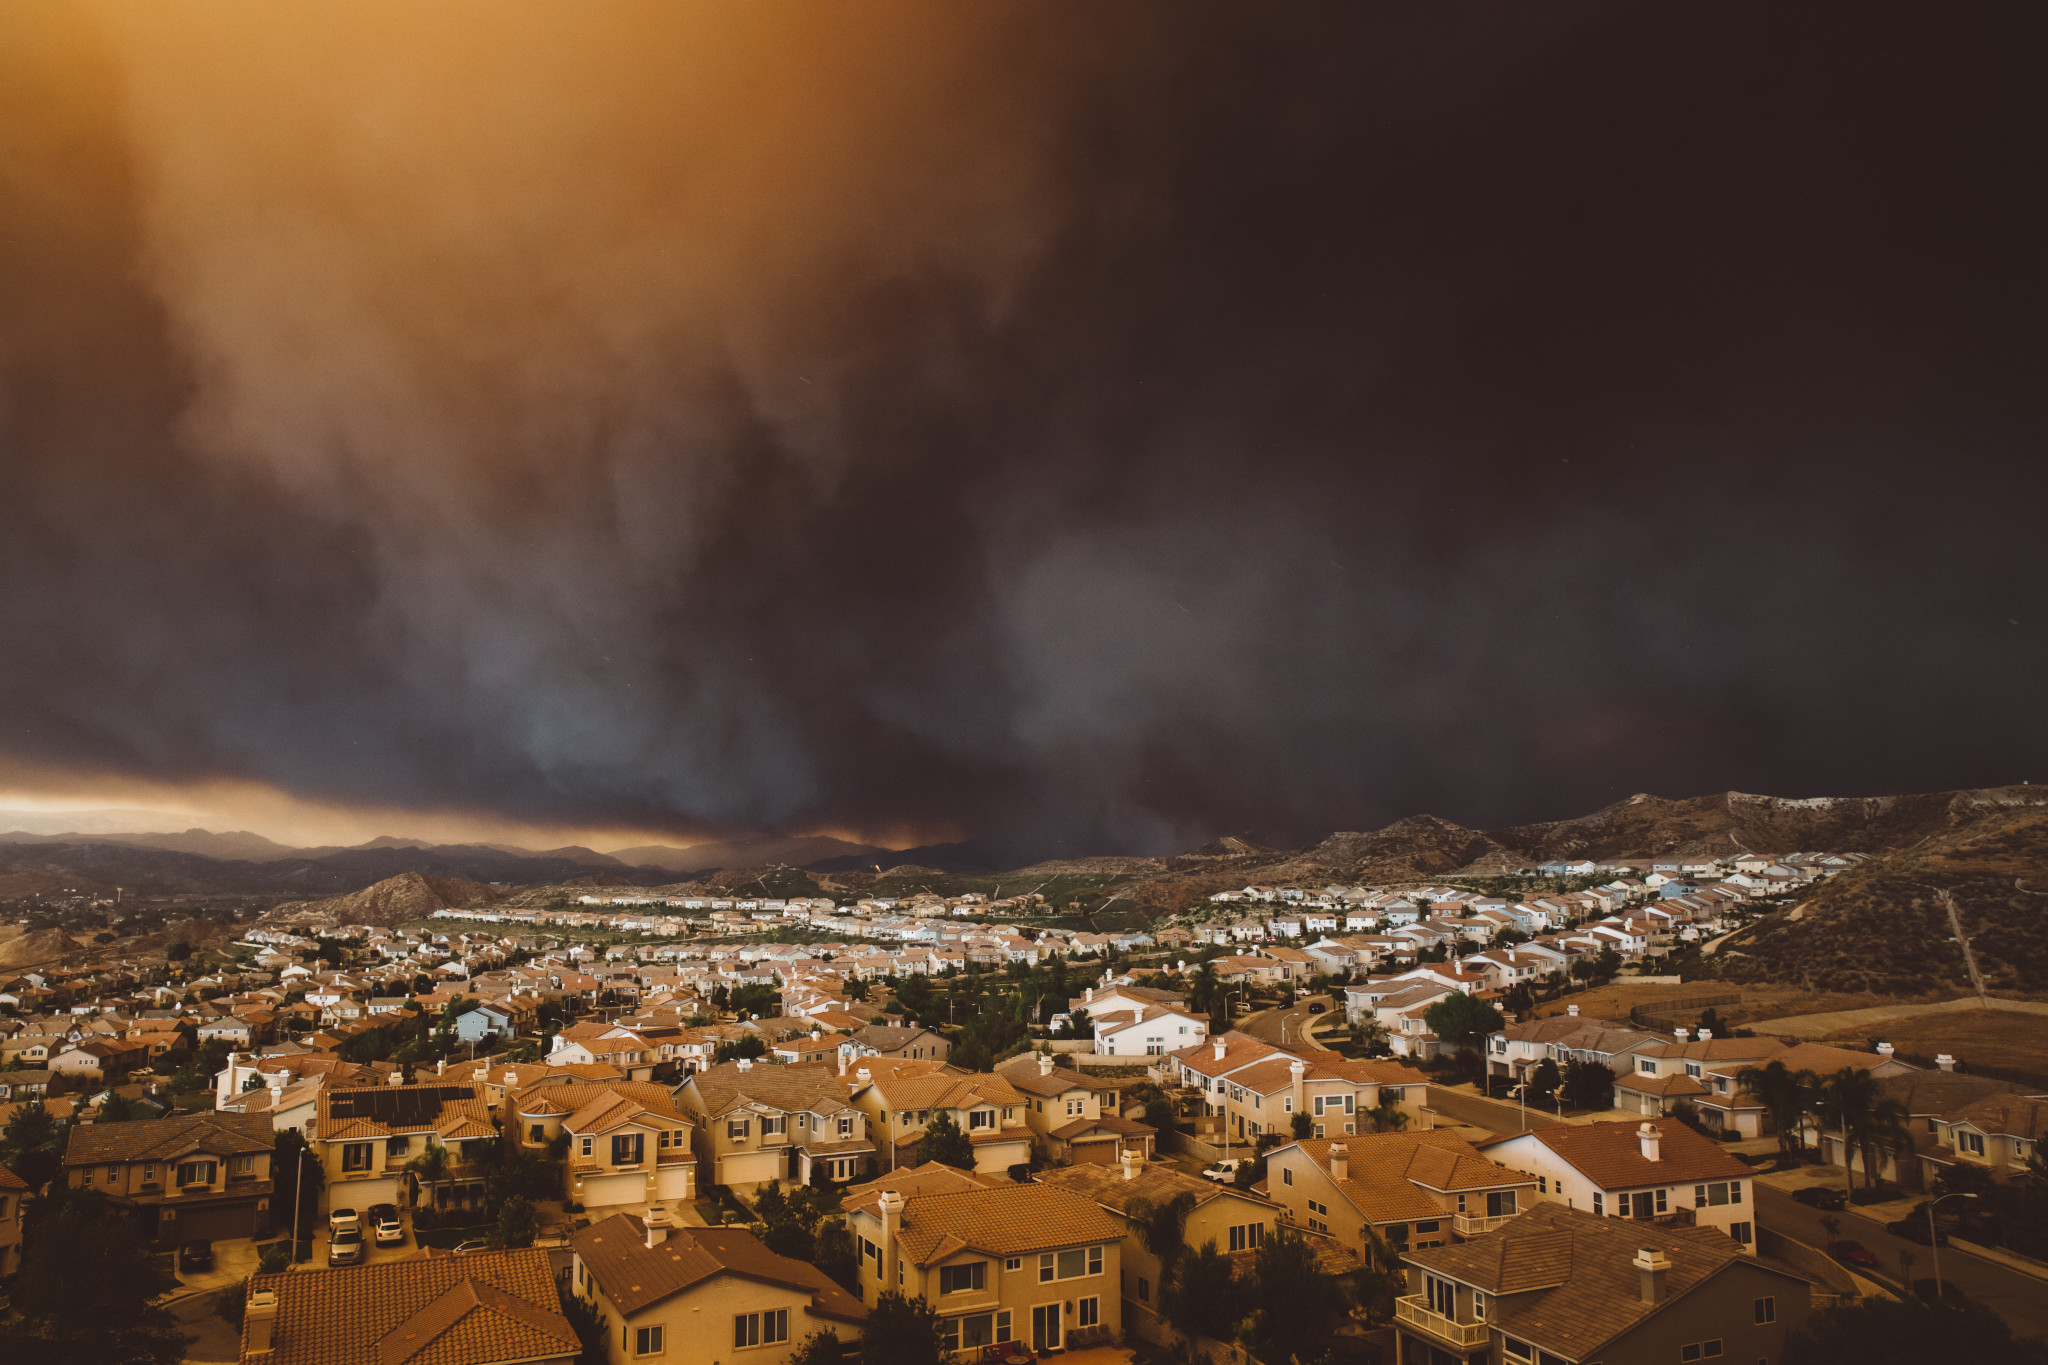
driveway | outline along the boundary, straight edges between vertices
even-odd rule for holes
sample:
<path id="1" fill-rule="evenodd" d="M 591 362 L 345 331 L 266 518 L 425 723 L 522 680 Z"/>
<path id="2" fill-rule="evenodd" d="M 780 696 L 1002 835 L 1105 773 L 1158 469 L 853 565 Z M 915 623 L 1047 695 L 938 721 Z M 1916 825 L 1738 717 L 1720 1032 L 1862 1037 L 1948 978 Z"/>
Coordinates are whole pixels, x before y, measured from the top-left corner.
<path id="1" fill-rule="evenodd" d="M 195 1293 L 170 1306 L 170 1312 L 186 1342 L 183 1359 L 189 1365 L 212 1365 L 239 1361 L 240 1330 L 216 1315 L 218 1292 Z"/>
<path id="2" fill-rule="evenodd" d="M 1896 1286 L 1903 1278 L 1902 1252 L 1910 1256 L 1912 1278 L 1929 1278 L 1934 1274 L 1933 1249 L 1887 1234 L 1882 1223 L 1852 1208 L 1831 1215 L 1799 1203 L 1784 1191 L 1767 1184 L 1753 1182 L 1759 1221 L 1765 1226 L 1822 1249 L 1837 1239 L 1857 1240 L 1877 1256 L 1880 1265 L 1874 1276 Z M 1940 1250 L 1942 1279 L 1960 1286 L 1971 1298 L 1999 1312 L 2019 1336 L 2048 1337 L 2048 1282 L 1972 1255 L 1951 1245 Z M 1832 1218 L 1840 1230 L 1831 1235 L 1821 1219 Z"/>

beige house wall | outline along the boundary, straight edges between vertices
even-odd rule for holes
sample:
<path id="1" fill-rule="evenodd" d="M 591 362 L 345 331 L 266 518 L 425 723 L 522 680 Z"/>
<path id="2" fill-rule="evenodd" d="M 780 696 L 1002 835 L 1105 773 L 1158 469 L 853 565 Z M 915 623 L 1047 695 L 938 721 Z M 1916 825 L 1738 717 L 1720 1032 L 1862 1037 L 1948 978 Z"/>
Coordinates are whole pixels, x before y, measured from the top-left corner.
<path id="1" fill-rule="evenodd" d="M 859 1325 L 811 1315 L 808 1292 L 722 1274 L 627 1317 L 604 1295 L 576 1258 L 571 1290 L 594 1304 L 607 1330 L 607 1365 L 783 1365 L 797 1345 L 819 1328 L 829 1329 L 844 1342 L 859 1340 Z M 788 1312 L 788 1341 L 745 1348 L 734 1348 L 734 1319 L 737 1315 L 778 1311 Z M 663 1349 L 659 1354 L 636 1355 L 637 1329 L 652 1326 L 663 1327 Z"/>

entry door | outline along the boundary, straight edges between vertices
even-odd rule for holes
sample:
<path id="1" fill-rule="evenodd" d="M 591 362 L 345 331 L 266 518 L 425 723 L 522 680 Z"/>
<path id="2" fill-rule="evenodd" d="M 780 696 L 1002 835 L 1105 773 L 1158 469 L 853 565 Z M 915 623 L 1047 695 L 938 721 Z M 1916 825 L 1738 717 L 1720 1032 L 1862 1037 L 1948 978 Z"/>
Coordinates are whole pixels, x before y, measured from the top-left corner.
<path id="1" fill-rule="evenodd" d="M 1641 1192 L 1633 1195 L 1634 1207 L 1634 1219 L 1644 1221 L 1651 1221 L 1654 1216 L 1654 1196 L 1648 1192 Z"/>
<path id="2" fill-rule="evenodd" d="M 1056 1351 L 1061 1349 L 1062 1321 L 1062 1303 L 1054 1303 L 1033 1307 L 1032 1342 L 1034 1351 Z"/>

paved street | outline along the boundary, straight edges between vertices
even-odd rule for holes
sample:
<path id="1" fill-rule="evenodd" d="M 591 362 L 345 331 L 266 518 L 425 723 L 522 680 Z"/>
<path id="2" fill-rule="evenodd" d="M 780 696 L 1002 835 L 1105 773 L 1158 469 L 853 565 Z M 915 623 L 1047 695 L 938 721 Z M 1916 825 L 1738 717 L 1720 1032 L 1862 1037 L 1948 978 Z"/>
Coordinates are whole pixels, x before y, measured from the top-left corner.
<path id="1" fill-rule="evenodd" d="M 1832 1239 L 1856 1240 L 1875 1254 L 1881 1263 L 1877 1275 L 1896 1285 L 1902 1278 L 1901 1252 L 1911 1254 L 1913 1279 L 1933 1276 L 1933 1249 L 1887 1234 L 1882 1224 L 1851 1209 L 1830 1215 L 1794 1201 L 1788 1193 L 1760 1184 L 1756 1186 L 1759 1218 L 1763 1225 L 1824 1250 Z M 2048 1282 L 1976 1257 L 1953 1247 L 1941 1249 L 1942 1278 L 1960 1286 L 1970 1297 L 1997 1310 L 2019 1335 L 2048 1338 Z M 1831 1216 L 1839 1222 L 1840 1232 L 1831 1239 L 1820 1219 Z"/>
<path id="2" fill-rule="evenodd" d="M 1428 1107 L 1455 1122 L 1479 1127 L 1495 1133 L 1514 1133 L 1523 1131 L 1523 1112 L 1516 1103 L 1489 1099 L 1473 1093 L 1430 1084 L 1428 1088 Z M 1561 1122 L 1557 1117 L 1532 1108 L 1526 1112 L 1527 1128 L 1552 1126 Z"/>
<path id="3" fill-rule="evenodd" d="M 1329 1007 L 1329 998 L 1302 996 L 1294 1007 L 1286 1010 L 1270 1009 L 1246 1016 L 1235 1025 L 1241 1031 L 1252 1037 L 1274 1044 L 1305 1049 L 1323 1050 L 1325 1045 L 1306 1033 L 1306 1024 L 1327 1018 L 1327 1012 L 1323 1015 L 1311 1015 L 1307 1008 L 1312 997 Z"/>

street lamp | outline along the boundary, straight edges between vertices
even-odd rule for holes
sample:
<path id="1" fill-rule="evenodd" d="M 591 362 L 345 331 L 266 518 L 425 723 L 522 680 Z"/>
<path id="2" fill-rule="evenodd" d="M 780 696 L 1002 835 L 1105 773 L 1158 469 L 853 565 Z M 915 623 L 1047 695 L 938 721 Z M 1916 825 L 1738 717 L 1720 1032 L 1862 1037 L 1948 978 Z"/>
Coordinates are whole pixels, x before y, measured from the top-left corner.
<path id="1" fill-rule="evenodd" d="M 1511 1092 L 1518 1097 L 1521 1119 L 1521 1131 L 1528 1132 L 1528 1126 L 1526 1118 L 1526 1093 L 1529 1088 L 1529 1084 L 1525 1082 L 1512 1087 Z"/>
<path id="2" fill-rule="evenodd" d="M 1926 1204 L 1930 1235 L 1930 1250 L 1932 1254 L 1937 1304 L 1943 1299 L 1944 1293 L 1939 1263 L 1939 1236 L 1934 1217 L 1934 1209 L 1941 1202 L 1949 1198 L 1959 1198 L 1974 1199 L 1979 1198 L 1978 1194 L 1958 1192 L 1940 1196 Z"/>

